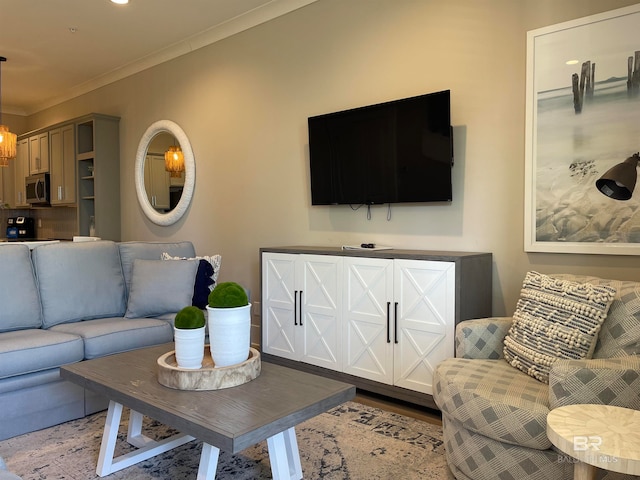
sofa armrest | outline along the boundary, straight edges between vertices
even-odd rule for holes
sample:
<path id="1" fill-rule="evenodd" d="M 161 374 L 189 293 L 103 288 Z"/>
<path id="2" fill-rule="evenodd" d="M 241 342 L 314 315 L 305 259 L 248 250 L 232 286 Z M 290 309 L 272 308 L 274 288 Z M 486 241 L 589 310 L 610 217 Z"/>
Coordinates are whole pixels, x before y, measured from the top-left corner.
<path id="1" fill-rule="evenodd" d="M 606 404 L 640 410 L 640 356 L 630 356 L 605 359 L 577 360 L 559 360 L 552 365 L 549 377 L 549 400 L 551 409 L 566 405 L 577 404 Z"/>
<path id="2" fill-rule="evenodd" d="M 486 318 L 469 320 L 459 323 L 456 328 L 455 342 L 456 350 L 456 357 L 461 358 L 490 359 L 498 359 L 503 358 L 503 343 L 504 339 L 507 334 L 512 323 L 512 317 L 492 317 Z"/>

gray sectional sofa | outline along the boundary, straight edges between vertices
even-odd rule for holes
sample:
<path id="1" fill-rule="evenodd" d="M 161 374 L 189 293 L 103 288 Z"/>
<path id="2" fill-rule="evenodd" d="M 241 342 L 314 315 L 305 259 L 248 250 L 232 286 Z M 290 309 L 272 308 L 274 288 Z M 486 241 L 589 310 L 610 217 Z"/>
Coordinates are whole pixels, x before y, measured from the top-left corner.
<path id="1" fill-rule="evenodd" d="M 191 303 L 198 262 L 160 260 L 164 251 L 175 257 L 195 257 L 194 245 L 189 242 L 168 243 L 156 242 L 123 242 L 99 241 L 78 243 L 68 242 L 38 246 L 32 252 L 26 245 L 4 244 L 0 248 L 0 440 L 61 423 L 105 409 L 108 404 L 106 399 L 60 378 L 59 366 L 125 351 L 173 341 L 172 321 L 177 311 Z"/>

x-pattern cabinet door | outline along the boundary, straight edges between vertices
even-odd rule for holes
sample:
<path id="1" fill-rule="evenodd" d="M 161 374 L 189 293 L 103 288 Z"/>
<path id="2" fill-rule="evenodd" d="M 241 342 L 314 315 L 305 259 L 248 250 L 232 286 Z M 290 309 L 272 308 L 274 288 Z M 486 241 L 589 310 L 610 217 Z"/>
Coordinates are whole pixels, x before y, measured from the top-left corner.
<path id="1" fill-rule="evenodd" d="M 338 316 L 341 309 L 342 296 L 339 281 L 342 269 L 342 258 L 333 256 L 264 253 L 262 258 L 263 266 L 263 350 L 267 353 L 336 370 L 342 370 L 341 344 L 342 339 Z"/>
<path id="2" fill-rule="evenodd" d="M 294 325 L 294 315 L 297 315 L 296 310 L 297 295 L 295 279 L 296 265 L 300 255 L 273 253 L 264 253 L 262 257 L 262 314 L 263 318 L 262 327 L 262 349 L 267 353 L 294 360 L 298 360 L 300 355 L 296 347 L 296 339 L 297 321 Z"/>
<path id="3" fill-rule="evenodd" d="M 396 317 L 398 336 L 394 351 L 394 385 L 432 395 L 432 383 L 434 369 L 439 362 L 454 355 L 455 303 L 455 264 L 451 262 L 417 261 L 396 259 L 394 266 L 394 286 L 397 309 Z"/>
<path id="4" fill-rule="evenodd" d="M 393 369 L 392 306 L 391 301 L 393 297 L 393 261 L 389 259 L 380 259 L 352 257 L 344 259 L 344 286 L 345 296 L 343 304 L 344 352 L 344 372 L 353 375 L 391 385 L 393 381 Z"/>
<path id="5" fill-rule="evenodd" d="M 303 336 L 301 361 L 326 368 L 342 371 L 342 339 L 339 314 L 341 309 L 342 291 L 340 285 L 343 259 L 341 257 L 321 255 L 300 255 L 298 267 L 299 288 L 298 297 L 298 303 L 301 307 L 298 317 L 301 324 L 299 330 Z"/>
<path id="6" fill-rule="evenodd" d="M 451 262 L 393 259 L 380 259 L 351 257 L 344 260 L 344 284 L 345 296 L 343 304 L 344 352 L 344 372 L 363 378 L 428 394 L 432 393 L 433 370 L 438 363 L 445 358 L 453 356 L 454 350 L 455 300 L 455 264 Z"/>

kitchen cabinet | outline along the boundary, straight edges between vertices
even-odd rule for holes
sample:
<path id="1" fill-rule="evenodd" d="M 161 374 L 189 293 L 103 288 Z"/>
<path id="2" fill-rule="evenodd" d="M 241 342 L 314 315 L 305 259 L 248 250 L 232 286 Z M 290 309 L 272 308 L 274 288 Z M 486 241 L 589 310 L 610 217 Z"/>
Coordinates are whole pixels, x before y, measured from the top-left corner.
<path id="1" fill-rule="evenodd" d="M 119 118 L 100 114 L 92 114 L 75 120 L 76 136 L 76 154 L 78 183 L 77 214 L 79 235 L 86 236 L 92 234 L 106 240 L 120 241 L 120 173 L 119 142 Z"/>
<path id="2" fill-rule="evenodd" d="M 262 352 L 265 360 L 350 382 L 365 390 L 434 408 L 432 379 L 435 367 L 443 359 L 454 356 L 454 337 L 456 324 L 467 319 L 491 316 L 492 255 L 488 253 L 405 250 L 354 251 L 328 247 L 273 247 L 261 249 L 262 307 Z"/>
<path id="3" fill-rule="evenodd" d="M 29 137 L 29 175 L 47 172 L 49 171 L 49 132 L 47 131 Z"/>
<path id="4" fill-rule="evenodd" d="M 166 171 L 164 156 L 156 154 L 147 154 L 145 161 L 145 186 L 149 202 L 155 209 L 163 212 L 170 209 L 170 173 Z"/>
<path id="5" fill-rule="evenodd" d="M 25 180 L 29 173 L 29 138 L 21 138 L 23 139 L 18 139 L 16 147 L 16 158 L 14 161 L 14 204 L 11 206 L 15 208 L 30 207 L 26 200 Z"/>
<path id="6" fill-rule="evenodd" d="M 342 367 L 342 348 L 340 323 L 342 258 L 329 256 L 265 253 L 262 257 L 263 282 L 262 291 L 263 321 L 262 325 L 263 351 L 280 357 L 340 371 Z"/>
<path id="7" fill-rule="evenodd" d="M 53 129 L 49 132 L 50 154 L 50 174 L 51 196 L 51 205 L 57 205 L 74 204 L 76 201 L 76 172 L 75 149 L 75 129 L 74 124 L 70 124 L 57 128 Z"/>

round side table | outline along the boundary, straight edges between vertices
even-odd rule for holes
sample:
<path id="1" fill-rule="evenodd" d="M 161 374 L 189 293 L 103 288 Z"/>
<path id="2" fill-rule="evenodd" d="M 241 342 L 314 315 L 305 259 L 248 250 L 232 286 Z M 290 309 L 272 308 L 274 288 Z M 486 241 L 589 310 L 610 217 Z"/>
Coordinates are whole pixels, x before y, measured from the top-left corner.
<path id="1" fill-rule="evenodd" d="M 595 480 L 596 467 L 616 472 L 640 476 L 640 411 L 607 405 L 579 404 L 552 409 L 547 418 L 547 434 L 551 442 L 563 452 L 578 460 L 574 466 L 574 480 Z"/>

